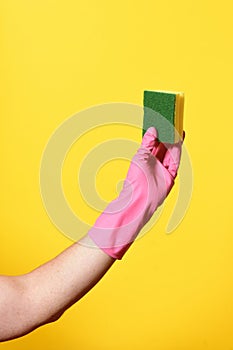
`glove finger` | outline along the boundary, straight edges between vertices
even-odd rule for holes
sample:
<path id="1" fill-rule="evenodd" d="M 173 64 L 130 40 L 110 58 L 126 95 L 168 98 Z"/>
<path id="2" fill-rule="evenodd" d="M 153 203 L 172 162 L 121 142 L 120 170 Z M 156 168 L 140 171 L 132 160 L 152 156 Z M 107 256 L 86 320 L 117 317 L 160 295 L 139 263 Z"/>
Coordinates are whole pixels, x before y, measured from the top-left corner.
<path id="1" fill-rule="evenodd" d="M 149 127 L 143 137 L 142 141 L 141 146 L 145 148 L 151 152 L 152 152 L 153 149 L 155 145 L 158 135 L 157 131 L 154 127 Z"/>
<path id="2" fill-rule="evenodd" d="M 180 162 L 181 155 L 182 141 L 174 144 L 166 144 L 167 150 L 163 160 L 163 164 L 164 166 L 169 172 L 172 176 L 174 178 L 176 177 L 178 169 Z"/>

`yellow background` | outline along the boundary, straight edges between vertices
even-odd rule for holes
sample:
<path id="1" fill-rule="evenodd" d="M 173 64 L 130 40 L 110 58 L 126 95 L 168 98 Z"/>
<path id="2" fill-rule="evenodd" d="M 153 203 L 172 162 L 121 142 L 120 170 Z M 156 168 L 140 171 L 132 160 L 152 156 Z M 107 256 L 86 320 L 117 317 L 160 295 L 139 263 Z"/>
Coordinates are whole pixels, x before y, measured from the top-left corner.
<path id="1" fill-rule="evenodd" d="M 126 102 L 142 104 L 143 89 L 182 90 L 186 95 L 185 114 L 186 145 L 191 155 L 195 180 L 191 205 L 182 223 L 172 235 L 166 235 L 164 231 L 174 203 L 176 188 L 170 197 L 161 219 L 153 230 L 133 245 L 121 262 L 117 262 L 97 286 L 57 322 L 39 329 L 27 336 L 1 345 L 3 350 L 34 349 L 80 349 L 87 350 L 144 349 L 171 350 L 194 349 L 233 350 L 233 296 L 232 164 L 232 83 L 233 79 L 232 16 L 233 4 L 231 0 L 214 1 L 198 0 L 133 1 L 127 0 L 110 1 L 40 0 L 0 0 L 1 27 L 0 86 L 1 97 L 0 140 L 1 170 L 0 174 L 1 196 L 0 208 L 1 222 L 0 266 L 2 274 L 18 274 L 27 272 L 56 255 L 71 243 L 51 223 L 42 205 L 39 188 L 39 170 L 42 153 L 51 134 L 64 120 L 80 110 L 102 103 L 113 102 Z M 114 194 L 112 182 L 118 177 L 105 181 L 110 170 L 107 166 L 100 174 L 97 182 L 100 193 L 108 199 Z M 67 165 L 64 181 L 67 185 L 68 196 L 75 180 L 73 168 Z M 135 132 L 128 136 L 140 142 L 140 133 Z M 121 161 L 119 170 L 125 171 L 125 164 Z M 72 180 L 69 186 L 69 173 Z"/>

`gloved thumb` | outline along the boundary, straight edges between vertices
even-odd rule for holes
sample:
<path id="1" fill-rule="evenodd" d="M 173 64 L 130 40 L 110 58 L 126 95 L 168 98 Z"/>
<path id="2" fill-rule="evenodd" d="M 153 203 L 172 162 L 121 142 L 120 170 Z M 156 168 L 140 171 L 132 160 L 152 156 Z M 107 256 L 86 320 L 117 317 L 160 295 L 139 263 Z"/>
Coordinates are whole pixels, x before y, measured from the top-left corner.
<path id="1" fill-rule="evenodd" d="M 153 127 L 149 127 L 143 137 L 142 141 L 141 146 L 145 148 L 151 152 L 152 152 L 153 149 L 157 140 L 158 134 L 157 130 Z"/>

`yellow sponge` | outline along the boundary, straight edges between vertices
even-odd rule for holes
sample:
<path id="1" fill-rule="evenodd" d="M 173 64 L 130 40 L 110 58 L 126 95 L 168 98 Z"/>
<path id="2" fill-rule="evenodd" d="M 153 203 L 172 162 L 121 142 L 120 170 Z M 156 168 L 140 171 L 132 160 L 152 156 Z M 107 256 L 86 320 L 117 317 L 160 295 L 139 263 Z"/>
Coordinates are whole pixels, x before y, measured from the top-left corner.
<path id="1" fill-rule="evenodd" d="M 143 135 L 150 126 L 154 126 L 158 131 L 158 135 L 159 141 L 169 143 L 173 143 L 179 141 L 179 139 L 183 137 L 183 121 L 184 99 L 184 93 L 180 92 L 158 91 L 149 91 L 145 90 L 144 93 L 144 108 L 143 131 Z"/>

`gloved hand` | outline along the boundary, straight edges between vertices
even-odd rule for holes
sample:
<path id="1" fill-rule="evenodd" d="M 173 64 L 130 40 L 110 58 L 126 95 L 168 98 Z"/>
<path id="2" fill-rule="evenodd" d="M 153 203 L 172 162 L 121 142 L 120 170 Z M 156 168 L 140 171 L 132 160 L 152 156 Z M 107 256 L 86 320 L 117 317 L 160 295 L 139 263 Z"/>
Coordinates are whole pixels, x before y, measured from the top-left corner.
<path id="1" fill-rule="evenodd" d="M 88 234 L 98 247 L 113 258 L 121 259 L 136 237 L 142 228 L 148 221 L 156 210 L 163 202 L 174 184 L 174 180 L 176 176 L 180 161 L 182 141 L 173 145 L 159 143 L 156 129 L 151 126 L 144 135 L 141 145 L 131 162 L 127 175 L 123 185 L 123 188 L 118 197 L 109 204 L 90 230 Z"/>

